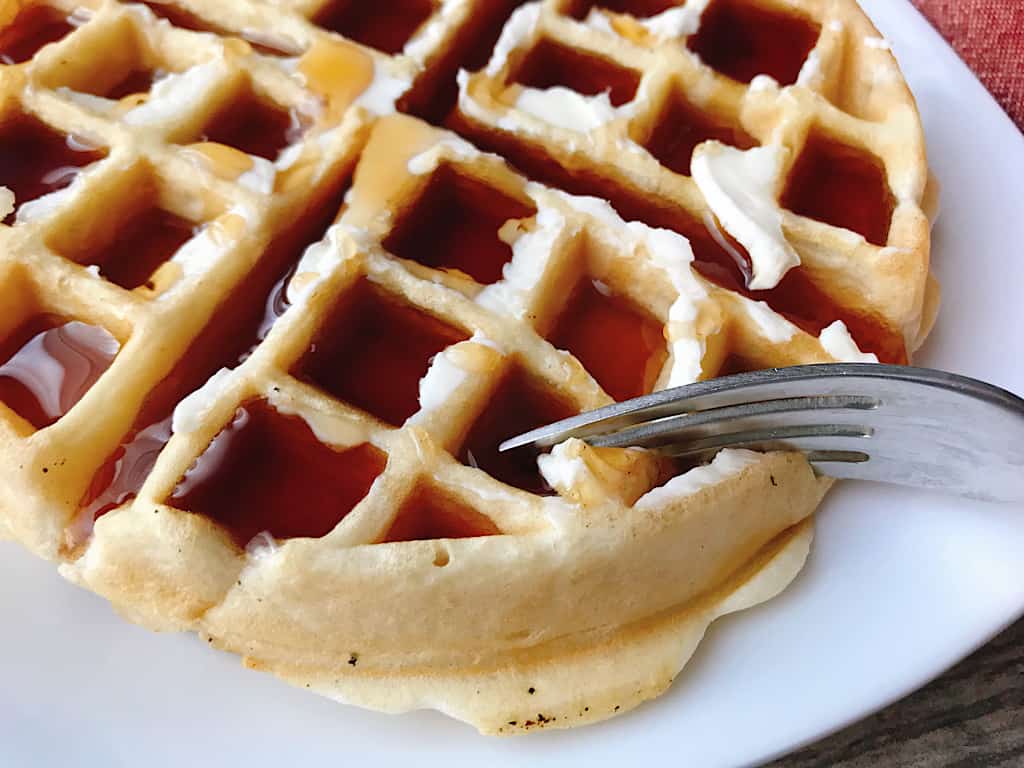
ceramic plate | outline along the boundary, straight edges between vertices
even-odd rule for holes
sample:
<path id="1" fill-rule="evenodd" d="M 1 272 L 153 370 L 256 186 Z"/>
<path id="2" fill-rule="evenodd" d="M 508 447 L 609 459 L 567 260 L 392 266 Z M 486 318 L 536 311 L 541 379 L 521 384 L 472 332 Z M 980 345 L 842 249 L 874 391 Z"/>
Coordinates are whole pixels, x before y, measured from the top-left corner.
<path id="1" fill-rule="evenodd" d="M 831 732 L 905 695 L 935 677 L 1024 613 L 1024 515 L 1019 508 L 983 504 L 901 489 L 846 483 L 828 497 L 819 518 L 816 544 L 806 570 L 779 599 L 716 624 L 668 694 L 621 718 L 589 728 L 510 739 L 485 739 L 464 725 L 430 712 L 391 717 L 335 704 L 241 667 L 236 657 L 212 651 L 191 635 L 154 635 L 120 620 L 103 600 L 64 583 L 51 564 L 38 561 L 10 543 L 0 544 L 0 765 L 159 766 L 218 764 L 250 768 L 331 765 L 589 765 L 655 764 L 727 766 L 760 762 Z M 1019 334 L 1024 323 L 1024 180 L 1024 139 L 974 77 L 909 3 L 902 0 L 871 0 L 863 3 L 893 45 L 923 111 L 932 165 L 943 185 L 943 211 L 935 232 L 934 263 L 946 295 L 940 321 L 918 362 L 983 378 L 1024 393 L 1024 358 Z"/>

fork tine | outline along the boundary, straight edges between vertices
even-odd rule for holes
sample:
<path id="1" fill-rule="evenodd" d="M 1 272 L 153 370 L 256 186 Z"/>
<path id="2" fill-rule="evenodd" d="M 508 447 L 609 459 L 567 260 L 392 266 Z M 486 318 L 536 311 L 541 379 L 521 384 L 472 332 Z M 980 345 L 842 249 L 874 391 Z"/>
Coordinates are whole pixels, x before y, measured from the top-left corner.
<path id="1" fill-rule="evenodd" d="M 598 447 L 655 447 L 668 441 L 674 442 L 701 437 L 711 432 L 734 432 L 742 429 L 815 423 L 827 424 L 861 422 L 865 412 L 878 408 L 880 401 L 871 397 L 851 395 L 795 398 L 748 403 L 668 417 L 612 432 L 605 432 L 590 439 L 591 444 Z"/>
<path id="2" fill-rule="evenodd" d="M 873 429 L 857 426 L 826 424 L 815 424 L 786 427 L 744 430 L 736 432 L 710 435 L 699 439 L 688 440 L 659 447 L 655 451 L 663 455 L 683 458 L 713 453 L 724 448 L 745 448 L 768 451 L 773 450 L 799 451 L 811 454 L 825 451 L 829 453 L 858 453 L 866 456 L 867 441 L 873 434 Z"/>
<path id="3" fill-rule="evenodd" d="M 975 380 L 941 371 L 870 363 L 808 365 L 757 371 L 704 381 L 655 393 L 581 414 L 531 431 L 505 441 L 499 447 L 502 451 L 531 444 L 543 448 L 550 447 L 570 437 L 588 439 L 659 419 L 718 408 L 797 397 L 817 397 L 881 391 L 908 393 L 930 390 L 970 396 L 1011 412 L 1020 412 L 1023 402 L 1011 393 Z"/>
<path id="4" fill-rule="evenodd" d="M 734 405 L 793 395 L 813 396 L 822 393 L 815 390 L 813 383 L 829 366 L 799 366 L 785 369 L 772 369 L 738 374 L 660 391 L 577 415 L 506 440 L 498 448 L 503 451 L 531 444 L 541 447 L 550 447 L 569 437 L 586 438 L 632 426 L 644 422 L 721 406 Z"/>

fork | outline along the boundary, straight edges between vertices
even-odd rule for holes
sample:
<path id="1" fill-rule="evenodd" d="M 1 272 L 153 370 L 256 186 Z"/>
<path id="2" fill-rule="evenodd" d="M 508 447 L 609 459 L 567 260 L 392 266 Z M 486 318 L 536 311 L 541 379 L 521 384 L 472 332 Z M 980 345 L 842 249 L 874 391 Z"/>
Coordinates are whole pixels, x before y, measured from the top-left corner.
<path id="1" fill-rule="evenodd" d="M 511 438 L 498 447 L 504 451 L 531 445 L 542 450 L 575 436 L 596 447 L 640 447 L 693 462 L 708 461 L 722 448 L 802 451 L 818 472 L 829 476 L 893 483 L 994 501 L 1024 501 L 1024 400 L 1008 391 L 968 377 L 931 369 L 864 363 L 838 363 L 777 368 L 722 377 L 654 393 L 584 413 Z"/>

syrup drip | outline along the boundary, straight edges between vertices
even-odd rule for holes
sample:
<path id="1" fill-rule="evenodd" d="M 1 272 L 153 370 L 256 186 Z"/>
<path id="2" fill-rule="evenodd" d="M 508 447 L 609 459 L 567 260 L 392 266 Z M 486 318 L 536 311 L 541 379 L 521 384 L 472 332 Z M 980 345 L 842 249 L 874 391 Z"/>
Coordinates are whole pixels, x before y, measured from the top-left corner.
<path id="1" fill-rule="evenodd" d="M 397 104 L 399 111 L 416 116 L 435 125 L 442 124 L 454 107 L 458 96 L 457 72 L 461 69 L 471 72 L 479 71 L 488 61 L 506 23 L 514 11 L 529 0 L 492 0 L 478 4 L 479 9 L 444 55 L 442 59 L 425 70 L 423 74 Z"/>
<path id="2" fill-rule="evenodd" d="M 649 152 L 665 167 L 677 173 L 688 176 L 691 172 L 691 160 L 693 151 L 698 144 L 708 140 L 715 140 L 745 150 L 756 146 L 757 142 L 741 129 L 713 119 L 690 105 L 677 93 L 669 98 L 649 139 L 645 145 Z"/>
<path id="3" fill-rule="evenodd" d="M 374 480 L 385 469 L 387 455 L 367 443 L 339 451 L 320 442 L 302 417 L 280 414 L 264 401 L 250 401 L 238 409 L 232 422 L 222 430 L 183 476 L 167 501 L 175 507 L 205 516 L 222 526 L 242 548 L 257 534 L 266 531 L 276 538 L 320 537 L 330 532 L 365 496 Z"/>
<path id="4" fill-rule="evenodd" d="M 103 328 L 76 321 L 68 321 L 51 313 L 34 316 L 16 330 L 0 347 L 0 399 L 37 429 L 42 429 L 56 422 L 78 402 L 111 364 L 120 347 L 116 339 Z"/>
<path id="5" fill-rule="evenodd" d="M 713 218 L 703 224 L 676 206 L 656 203 L 607 178 L 592 173 L 568 171 L 542 150 L 502 134 L 476 128 L 457 117 L 457 112 L 449 126 L 471 140 L 481 149 L 501 154 L 532 179 L 577 195 L 588 195 L 606 199 L 623 218 L 675 231 L 689 240 L 694 253 L 694 268 L 707 279 L 723 287 L 758 301 L 763 301 L 807 332 L 815 335 L 836 320 L 843 320 L 862 350 L 876 353 L 882 362 L 901 364 L 907 361 L 905 345 L 899 332 L 887 327 L 876 317 L 855 314 L 837 304 L 813 284 L 799 268 L 790 270 L 775 289 L 764 291 L 750 291 L 746 287 L 750 275 L 749 257 L 738 243 L 732 242 L 726 233 L 705 228 L 714 224 Z"/>
<path id="6" fill-rule="evenodd" d="M 813 131 L 792 172 L 780 202 L 782 206 L 800 215 L 857 232 L 873 245 L 884 246 L 887 242 L 895 201 L 886 179 L 885 169 L 879 160 L 866 152 L 845 145 Z"/>
<path id="7" fill-rule="evenodd" d="M 500 535 L 501 531 L 489 518 L 472 508 L 421 483 L 401 506 L 391 526 L 380 542 L 391 542 L 467 538 L 496 535 Z"/>
<path id="8" fill-rule="evenodd" d="M 610 396 L 620 402 L 650 392 L 667 357 L 662 325 L 646 313 L 622 298 L 612 295 L 606 287 L 589 280 L 584 280 L 575 288 L 549 339 L 556 347 L 570 351 Z"/>
<path id="9" fill-rule="evenodd" d="M 285 110 L 247 90 L 218 111 L 205 126 L 199 141 L 225 144 L 248 154 L 274 161 L 283 148 L 299 140 L 306 129 L 296 110 Z"/>
<path id="10" fill-rule="evenodd" d="M 469 432 L 458 455 L 464 464 L 482 469 L 496 479 L 513 486 L 535 494 L 551 494 L 551 489 L 540 474 L 537 465 L 537 458 L 540 452 L 530 446 L 499 454 L 498 446 L 506 439 L 544 425 L 577 414 L 577 409 L 528 378 L 527 373 L 516 367 L 505 376 Z"/>
<path id="11" fill-rule="evenodd" d="M 435 3 L 431 0 L 389 0 L 385 2 L 368 2 L 364 0 L 335 0 L 328 3 L 313 17 L 313 23 L 323 28 L 337 33 L 349 39 L 388 54 L 396 54 L 402 51 L 406 43 L 435 10 Z"/>
<path id="12" fill-rule="evenodd" d="M 90 533 L 93 520 L 132 499 L 137 495 L 170 434 L 173 411 L 178 402 L 202 385 L 219 369 L 237 365 L 248 357 L 288 306 L 285 290 L 296 265 L 309 244 L 319 239 L 334 218 L 348 188 L 348 179 L 340 179 L 334 188 L 287 232 L 270 245 L 258 264 L 215 311 L 210 321 L 193 341 L 172 370 L 147 396 L 131 429 L 96 473 L 80 504 L 79 522 L 74 533 L 75 539 L 82 539 Z"/>
<path id="13" fill-rule="evenodd" d="M 466 334 L 390 297 L 362 280 L 338 305 L 293 371 L 296 376 L 317 386 L 339 399 L 361 409 L 394 426 L 398 426 L 419 409 L 419 382 L 428 369 L 432 357 L 445 348 L 467 338 Z"/>
<path id="14" fill-rule="evenodd" d="M 624 68 L 605 58 L 583 53 L 545 38 L 538 43 L 526 56 L 515 71 L 512 79 L 521 85 L 541 89 L 562 86 L 581 94 L 592 96 L 608 92 L 612 105 L 619 106 L 633 100 L 639 87 L 640 75 L 635 70 Z"/>
<path id="15" fill-rule="evenodd" d="M 649 18 L 682 4 L 680 0 L 578 0 L 572 5 L 571 15 L 578 19 L 585 19 L 592 8 L 601 8 L 617 13 L 630 15 L 636 18 Z"/>
<path id="16" fill-rule="evenodd" d="M 699 31 L 688 40 L 688 47 L 707 64 L 724 75 L 743 83 L 748 83 L 758 74 L 770 75 L 782 86 L 791 85 L 796 81 L 804 62 L 816 43 L 820 33 L 820 26 L 800 16 L 760 7 L 749 0 L 713 0 L 712 4 L 703 12 Z"/>
<path id="17" fill-rule="evenodd" d="M 0 157 L 0 184 L 8 187 L 14 193 L 17 206 L 70 185 L 81 168 L 106 156 L 106 152 L 91 146 L 76 137 L 60 133 L 32 117 L 19 115 L 0 128 L 0 143 L 3 147 Z M 15 222 L 16 209 L 4 219 L 3 223 L 10 225 Z"/>
<path id="18" fill-rule="evenodd" d="M 163 209 L 152 207 L 131 218 L 118 231 L 114 241 L 99 249 L 95 256 L 86 263 L 99 265 L 101 276 L 130 291 L 146 283 L 150 276 L 199 230 L 194 224 Z"/>
<path id="19" fill-rule="evenodd" d="M 523 219 L 535 215 L 535 209 L 483 183 L 457 173 L 449 167 L 441 167 L 433 175 L 416 203 L 384 242 L 384 247 L 395 255 L 432 268 L 458 270 L 482 284 L 490 284 L 501 279 L 503 266 L 512 258 L 512 249 L 498 237 L 499 230 L 509 219 Z"/>
<path id="20" fill-rule="evenodd" d="M 60 40 L 72 31 L 76 26 L 66 13 L 48 5 L 40 4 L 33 4 L 22 9 L 15 18 L 12 24 L 0 33 L 0 63 L 7 65 L 19 64 L 29 60 L 45 45 Z"/>

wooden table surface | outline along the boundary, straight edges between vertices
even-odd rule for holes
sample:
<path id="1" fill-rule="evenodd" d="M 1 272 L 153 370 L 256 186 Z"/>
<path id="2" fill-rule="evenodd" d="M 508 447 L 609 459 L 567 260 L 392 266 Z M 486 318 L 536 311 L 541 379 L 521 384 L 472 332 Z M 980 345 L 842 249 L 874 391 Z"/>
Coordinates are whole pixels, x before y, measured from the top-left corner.
<path id="1" fill-rule="evenodd" d="M 1024 768 L 1024 624 L 1022 620 L 930 685 L 877 714 L 795 754 L 771 764 L 774 768 Z"/>

